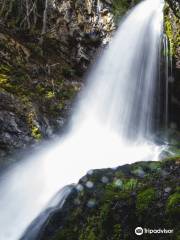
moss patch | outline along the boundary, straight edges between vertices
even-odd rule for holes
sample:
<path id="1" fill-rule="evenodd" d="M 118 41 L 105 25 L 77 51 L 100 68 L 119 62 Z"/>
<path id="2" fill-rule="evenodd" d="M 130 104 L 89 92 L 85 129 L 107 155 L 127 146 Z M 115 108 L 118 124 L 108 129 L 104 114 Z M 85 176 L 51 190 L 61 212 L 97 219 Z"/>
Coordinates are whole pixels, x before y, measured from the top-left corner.
<path id="1" fill-rule="evenodd" d="M 169 52 L 168 54 L 175 57 L 179 56 L 178 49 L 180 46 L 180 19 L 174 15 L 172 10 L 167 2 L 165 3 L 164 12 L 164 22 L 165 32 L 169 40 Z"/>
<path id="2" fill-rule="evenodd" d="M 118 22 L 123 15 L 132 7 L 141 1 L 139 0 L 132 1 L 130 0 L 131 1 L 123 0 L 113 0 L 112 3 L 113 14 L 115 18 L 116 22 Z"/>
<path id="3" fill-rule="evenodd" d="M 141 192 L 137 195 L 136 207 L 139 212 L 142 212 L 149 208 L 152 204 L 153 202 L 156 198 L 156 193 L 155 189 L 151 188 L 149 188 Z"/>
<path id="4" fill-rule="evenodd" d="M 167 213 L 171 214 L 175 215 L 174 214 L 178 216 L 180 213 L 180 192 L 177 192 L 173 194 L 169 196 L 169 197 L 167 201 L 166 209 Z"/>

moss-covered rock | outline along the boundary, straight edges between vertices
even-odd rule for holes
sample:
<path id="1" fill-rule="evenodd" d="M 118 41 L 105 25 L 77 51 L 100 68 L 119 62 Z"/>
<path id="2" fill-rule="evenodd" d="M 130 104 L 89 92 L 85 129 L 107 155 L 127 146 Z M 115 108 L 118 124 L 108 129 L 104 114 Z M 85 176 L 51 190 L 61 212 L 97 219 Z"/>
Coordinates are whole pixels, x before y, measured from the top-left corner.
<path id="1" fill-rule="evenodd" d="M 179 157 L 171 159 L 167 159 L 159 162 L 141 162 L 130 165 L 126 165 L 113 169 L 105 169 L 92 171 L 81 179 L 69 196 L 62 209 L 58 210 L 48 219 L 37 238 L 39 240 L 65 240 L 69 239 L 74 240 L 85 239 L 91 240 L 124 239 L 122 240 L 137 239 L 134 231 L 137 226 L 152 229 L 173 229 L 174 233 L 169 235 L 159 234 L 158 239 L 164 240 L 166 236 L 170 239 L 176 240 L 178 235 L 179 227 L 178 217 L 179 213 L 179 180 L 178 178 L 180 171 Z M 134 174 L 134 169 L 141 168 L 145 173 L 143 177 Z M 156 235 L 143 234 L 143 239 L 155 239 Z"/>
<path id="2" fill-rule="evenodd" d="M 169 40 L 169 44 L 170 46 L 169 50 L 169 54 L 173 56 L 177 59 L 177 68 L 178 66 L 180 67 L 178 64 L 178 62 L 180 58 L 179 52 L 180 42 L 180 17 L 176 16 L 173 11 L 170 7 L 168 3 L 166 1 L 164 9 L 164 22 L 165 32 Z"/>
<path id="3" fill-rule="evenodd" d="M 138 194 L 137 196 L 136 207 L 139 212 L 142 212 L 146 210 L 151 207 L 152 203 L 153 205 L 153 201 L 155 201 L 156 197 L 156 190 L 153 188 L 148 188 L 139 193 Z"/>
<path id="4" fill-rule="evenodd" d="M 169 196 L 169 198 L 168 198 L 166 207 L 167 213 L 174 215 L 175 215 L 179 216 L 180 214 L 180 191 L 178 192 L 176 192 Z"/>

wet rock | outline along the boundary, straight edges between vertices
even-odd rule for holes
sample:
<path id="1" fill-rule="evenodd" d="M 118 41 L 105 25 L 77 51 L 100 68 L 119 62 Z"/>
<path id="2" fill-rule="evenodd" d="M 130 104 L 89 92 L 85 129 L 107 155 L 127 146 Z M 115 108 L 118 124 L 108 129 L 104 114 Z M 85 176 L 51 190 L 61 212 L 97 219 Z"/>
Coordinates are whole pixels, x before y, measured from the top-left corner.
<path id="1" fill-rule="evenodd" d="M 48 240 L 55 239 L 61 239 L 65 240 L 69 237 L 74 240 L 81 239 L 91 239 L 93 233 L 97 240 L 112 239 L 137 239 L 134 230 L 137 226 L 155 229 L 159 227 L 170 229 L 174 229 L 174 233 L 173 238 L 176 239 L 178 235 L 178 231 L 179 227 L 178 220 L 179 207 L 178 203 L 179 199 L 179 175 L 180 169 L 176 163 L 176 159 L 172 158 L 173 159 L 163 160 L 159 162 L 143 162 L 130 165 L 120 166 L 116 170 L 110 169 L 95 170 L 91 176 L 87 175 L 80 180 L 81 186 L 85 186 L 84 178 L 88 178 L 88 181 L 93 181 L 94 185 L 93 190 L 85 187 L 82 192 L 76 191 L 75 195 L 72 194 L 66 202 L 63 208 L 58 211 L 48 219 L 45 227 L 41 230 L 41 234 L 38 240 L 46 240 L 48 235 Z M 142 169 L 146 166 L 149 170 L 145 180 L 138 176 L 134 177 L 133 169 Z M 152 165 L 159 165 L 163 171 L 169 172 L 168 176 L 164 177 L 158 172 L 151 168 Z M 125 187 L 119 188 L 114 184 L 114 180 L 121 172 L 121 181 Z M 104 176 L 108 176 L 109 181 L 106 185 L 101 181 Z M 159 235 L 158 239 L 163 240 L 165 235 Z M 129 182 L 133 183 L 133 189 Z M 74 200 L 78 200 L 78 204 Z M 165 192 L 169 194 L 164 195 Z"/>
<path id="2" fill-rule="evenodd" d="M 171 190 L 171 187 L 167 187 L 164 189 L 165 193 L 167 193 L 171 192 L 172 188 Z"/>

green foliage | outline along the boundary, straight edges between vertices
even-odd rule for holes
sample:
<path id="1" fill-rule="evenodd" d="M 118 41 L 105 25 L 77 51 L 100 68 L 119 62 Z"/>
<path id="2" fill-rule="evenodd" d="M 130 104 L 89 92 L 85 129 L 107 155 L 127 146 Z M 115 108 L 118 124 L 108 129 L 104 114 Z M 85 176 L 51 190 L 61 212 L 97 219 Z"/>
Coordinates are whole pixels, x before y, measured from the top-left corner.
<path id="1" fill-rule="evenodd" d="M 154 188 L 149 188 L 145 190 L 144 190 L 137 195 L 136 207 L 138 211 L 138 212 L 142 212 L 149 208 L 153 202 L 156 198 L 156 192 Z"/>
<path id="2" fill-rule="evenodd" d="M 114 224 L 113 231 L 113 240 L 120 240 L 121 238 L 121 234 L 122 230 L 121 229 L 121 225 L 120 224 L 116 224 L 115 226 Z"/>
<path id="3" fill-rule="evenodd" d="M 49 91 L 46 93 L 46 97 L 49 99 L 51 99 L 55 97 L 55 93 L 53 91 Z"/>
<path id="4" fill-rule="evenodd" d="M 8 79 L 7 75 L 4 74 L 0 74 L 0 86 L 4 86 L 8 83 Z"/>
<path id="5" fill-rule="evenodd" d="M 135 189 L 136 188 L 138 184 L 138 180 L 136 179 L 132 179 L 134 178 L 127 180 L 124 184 L 124 185 L 123 189 L 126 190 L 130 190 L 130 191 Z"/>
<path id="6" fill-rule="evenodd" d="M 169 52 L 164 54 L 167 54 L 171 56 L 175 56 L 179 53 L 176 52 L 179 50 L 177 50 L 180 45 L 180 19 L 175 16 L 168 3 L 166 3 L 164 9 L 164 22 L 165 32 L 168 38 L 169 42 Z"/>
<path id="7" fill-rule="evenodd" d="M 42 136 L 40 132 L 38 127 L 34 126 L 32 126 L 32 137 L 34 137 L 34 139 L 39 140 L 43 137 Z"/>
<path id="8" fill-rule="evenodd" d="M 130 0 L 131 1 L 123 0 L 113 0 L 113 14 L 115 18 L 116 21 L 118 21 L 128 10 L 129 9 L 139 2 L 141 1 L 139 0 L 132 1 Z"/>
<path id="9" fill-rule="evenodd" d="M 154 171 L 162 169 L 161 168 L 161 163 L 159 162 L 153 162 L 149 164 L 149 167 L 151 171 Z"/>
<path id="10" fill-rule="evenodd" d="M 27 121 L 31 130 L 31 134 L 34 139 L 38 141 L 42 138 L 41 132 L 40 132 L 39 128 L 36 123 L 36 113 L 32 111 L 28 114 L 27 119 Z"/>
<path id="11" fill-rule="evenodd" d="M 85 228 L 81 231 L 80 238 L 80 240 L 98 240 L 98 237 L 97 239 L 96 234 L 100 225 L 100 222 L 98 217 L 94 216 L 90 217 L 87 219 L 87 223 Z"/>
<path id="12" fill-rule="evenodd" d="M 171 214 L 176 215 L 178 216 L 180 213 L 180 192 L 175 192 L 174 194 L 170 195 L 167 201 L 166 208 L 167 213 Z"/>
<path id="13" fill-rule="evenodd" d="M 127 0 L 113 0 L 113 13 L 115 17 L 117 20 L 126 13 L 127 10 L 129 6 L 129 2 L 128 4 Z"/>
<path id="14" fill-rule="evenodd" d="M 105 203 L 101 206 L 100 211 L 100 219 L 102 219 L 102 221 L 106 221 L 106 219 L 107 219 L 110 212 L 110 204 L 109 203 Z"/>

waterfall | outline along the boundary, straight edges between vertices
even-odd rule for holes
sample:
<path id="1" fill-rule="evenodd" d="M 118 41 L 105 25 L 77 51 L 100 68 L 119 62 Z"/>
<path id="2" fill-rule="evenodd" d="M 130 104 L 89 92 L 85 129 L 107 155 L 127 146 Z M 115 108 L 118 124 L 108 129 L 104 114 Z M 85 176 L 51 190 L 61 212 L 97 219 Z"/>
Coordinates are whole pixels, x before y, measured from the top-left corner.
<path id="1" fill-rule="evenodd" d="M 45 223 L 46 221 L 56 210 L 61 209 L 64 204 L 64 203 L 71 192 L 73 186 L 67 186 L 63 188 L 50 200 L 50 201 L 47 206 L 47 207 L 44 212 L 41 213 L 31 224 L 25 232 L 23 236 L 22 235 L 21 240 L 35 240 L 39 238 L 39 233 L 42 227 Z"/>
<path id="2" fill-rule="evenodd" d="M 164 56 L 165 78 L 165 126 L 167 130 L 168 127 L 168 106 L 169 100 L 168 96 L 169 88 L 169 47 L 168 38 L 165 33 L 163 39 L 163 42 Z"/>
<path id="3" fill-rule="evenodd" d="M 89 170 L 97 168 L 116 167 L 123 164 L 130 163 L 142 160 L 157 160 L 158 155 L 161 151 L 161 147 L 157 146 L 151 141 L 154 127 L 153 120 L 155 111 L 157 106 L 155 101 L 156 97 L 156 93 L 158 65 L 158 56 L 160 41 L 162 33 L 163 13 L 163 2 L 160 0 L 145 0 L 134 8 L 128 14 L 121 23 L 113 39 L 95 65 L 92 69 L 87 80 L 87 86 L 80 96 L 74 113 L 70 122 L 71 128 L 68 132 L 55 143 L 50 143 L 44 146 L 41 151 L 14 166 L 1 176 L 0 181 L 0 239 L 5 240 L 16 240 L 20 239 L 27 228 L 35 219 L 39 214 L 46 210 L 50 200 L 62 187 L 75 182 Z M 64 198 L 64 194 L 60 194 L 59 201 Z"/>
<path id="4" fill-rule="evenodd" d="M 173 74 L 173 64 L 172 51 L 168 38 L 166 34 L 164 34 L 163 37 L 163 47 L 164 57 L 163 61 L 164 77 L 164 89 L 165 87 L 164 96 L 164 123 L 167 135 L 166 137 L 168 137 L 168 124 L 170 120 L 171 117 L 169 116 L 170 108 L 169 110 L 170 104 L 170 99 L 171 101 L 170 93 L 172 90 L 172 85 L 174 81 Z"/>

